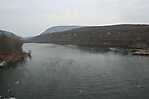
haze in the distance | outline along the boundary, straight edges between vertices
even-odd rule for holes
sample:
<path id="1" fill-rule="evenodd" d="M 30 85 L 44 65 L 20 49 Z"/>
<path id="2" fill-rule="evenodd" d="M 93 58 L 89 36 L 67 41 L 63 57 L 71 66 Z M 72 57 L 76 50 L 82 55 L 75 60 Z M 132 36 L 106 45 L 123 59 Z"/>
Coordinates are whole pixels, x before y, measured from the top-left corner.
<path id="1" fill-rule="evenodd" d="M 149 7 L 149 0 L 0 0 L 0 29 L 7 30 L 15 33 L 20 36 L 26 36 L 24 37 L 36 35 L 40 33 L 51 26 L 64 25 L 103 25 L 112 24 L 131 23 L 135 23 L 148 24 L 149 22 L 149 15 L 148 11 Z"/>

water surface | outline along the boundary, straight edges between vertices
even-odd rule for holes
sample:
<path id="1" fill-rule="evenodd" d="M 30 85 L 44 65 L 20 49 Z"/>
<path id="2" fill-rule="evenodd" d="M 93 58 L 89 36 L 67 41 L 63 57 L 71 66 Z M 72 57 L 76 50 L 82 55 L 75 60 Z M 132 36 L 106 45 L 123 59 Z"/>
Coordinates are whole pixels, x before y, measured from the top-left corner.
<path id="1" fill-rule="evenodd" d="M 14 66 L 8 68 L 0 69 L 0 96 L 14 96 L 18 99 L 148 99 L 149 97 L 149 59 L 148 57 L 125 55 L 115 53 L 103 51 L 98 51 L 94 49 L 82 48 L 71 46 L 65 46 L 50 44 L 25 44 L 23 49 L 27 51 L 32 50 L 32 59 Z"/>

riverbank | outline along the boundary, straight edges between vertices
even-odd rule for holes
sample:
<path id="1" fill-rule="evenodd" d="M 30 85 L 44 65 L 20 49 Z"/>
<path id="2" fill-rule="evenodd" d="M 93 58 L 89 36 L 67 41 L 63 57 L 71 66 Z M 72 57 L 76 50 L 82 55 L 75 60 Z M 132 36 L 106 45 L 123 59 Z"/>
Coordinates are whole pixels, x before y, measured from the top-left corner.
<path id="1" fill-rule="evenodd" d="M 102 52 L 100 51 L 105 52 L 109 52 L 109 51 L 117 53 L 127 54 L 132 55 L 145 56 L 149 56 L 149 48 L 129 48 L 115 47 L 106 47 L 92 46 L 80 46 L 72 45 L 68 47 L 77 47 L 83 49 L 91 51 L 90 50 L 97 52 Z"/>
<path id="2" fill-rule="evenodd" d="M 128 54 L 142 56 L 149 56 L 149 49 L 140 49 L 142 48 L 138 49 L 137 48 L 135 49 L 128 49 L 114 48 L 110 48 L 109 47 L 110 51 L 115 52 L 120 52 L 118 53 L 124 52 L 128 53 Z"/>
<path id="3" fill-rule="evenodd" d="M 31 56 L 30 53 L 22 52 L 0 52 L 0 66 L 2 66 L 6 65 L 10 63 L 15 63 L 20 62 L 26 59 L 26 58 Z"/>
<path id="4" fill-rule="evenodd" d="M 149 56 L 149 49 L 132 49 L 130 50 L 129 50 L 132 54 L 133 55 L 148 56 Z"/>

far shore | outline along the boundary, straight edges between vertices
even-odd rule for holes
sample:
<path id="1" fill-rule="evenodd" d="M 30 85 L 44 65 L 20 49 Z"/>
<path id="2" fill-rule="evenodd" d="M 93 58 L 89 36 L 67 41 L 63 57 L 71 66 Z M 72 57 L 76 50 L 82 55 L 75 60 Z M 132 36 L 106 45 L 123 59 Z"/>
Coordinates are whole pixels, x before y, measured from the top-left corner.
<path id="1" fill-rule="evenodd" d="M 125 52 L 132 55 L 145 56 L 149 56 L 149 48 L 147 47 L 142 48 L 130 47 L 121 47 L 115 46 L 117 47 L 113 46 L 114 47 L 109 46 L 105 46 L 91 45 L 85 45 L 81 44 L 83 45 L 77 44 L 73 44 L 67 43 L 69 44 L 59 43 L 50 43 L 40 42 L 36 42 L 38 44 L 49 44 L 60 45 L 70 47 L 77 47 L 83 49 L 81 48 L 86 49 L 84 48 L 91 49 L 89 48 L 93 49 L 91 48 L 98 49 L 106 49 L 108 51 L 117 52 L 122 53 L 120 52 Z M 29 43 L 31 44 L 34 44 L 35 42 L 33 43 Z"/>

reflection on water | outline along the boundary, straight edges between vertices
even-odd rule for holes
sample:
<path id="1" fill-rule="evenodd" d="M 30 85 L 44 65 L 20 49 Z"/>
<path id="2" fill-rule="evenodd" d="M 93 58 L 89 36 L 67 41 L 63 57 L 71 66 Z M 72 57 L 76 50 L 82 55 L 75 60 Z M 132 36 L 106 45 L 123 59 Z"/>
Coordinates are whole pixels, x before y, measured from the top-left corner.
<path id="1" fill-rule="evenodd" d="M 148 57 L 133 56 L 129 55 L 124 55 L 116 53 L 110 52 L 108 50 L 104 50 L 92 48 L 84 48 L 72 47 L 49 44 L 25 44 L 24 47 L 25 51 L 32 50 L 32 59 L 22 64 L 17 65 L 13 68 L 8 68 L 0 71 L 0 96 L 14 96 L 18 99 L 145 99 L 149 98 L 148 92 L 149 90 L 149 64 Z"/>

